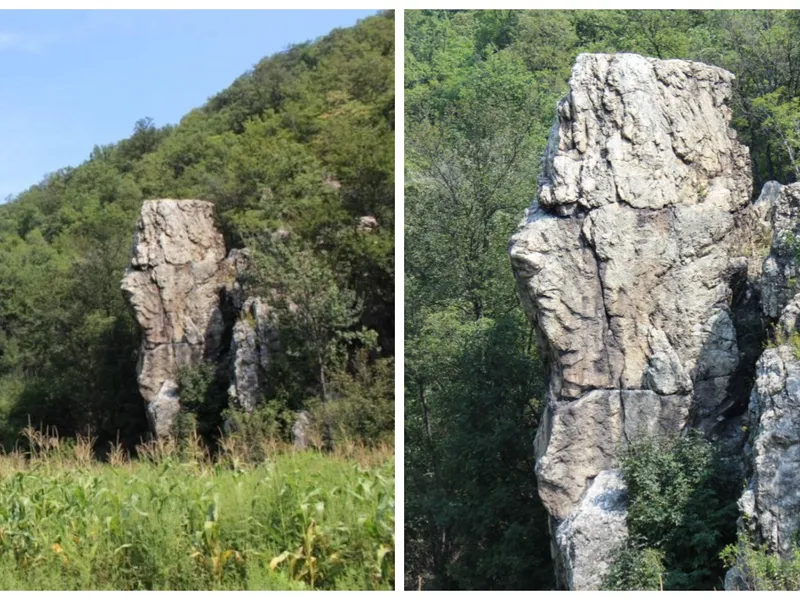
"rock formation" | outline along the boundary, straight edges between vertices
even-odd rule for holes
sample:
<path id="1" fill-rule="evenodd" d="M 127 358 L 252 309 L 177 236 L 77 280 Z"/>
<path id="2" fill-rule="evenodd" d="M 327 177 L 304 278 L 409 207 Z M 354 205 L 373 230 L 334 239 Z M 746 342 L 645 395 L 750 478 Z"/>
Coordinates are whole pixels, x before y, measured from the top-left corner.
<path id="1" fill-rule="evenodd" d="M 578 589 L 598 584 L 604 557 L 590 552 L 574 536 L 585 536 L 586 503 L 592 504 L 600 474 L 616 466 L 615 460 L 627 439 L 642 432 L 671 433 L 693 426 L 707 433 L 730 436 L 733 447 L 742 443 L 729 419 L 743 413 L 747 395 L 738 390 L 743 370 L 752 369 L 756 356 L 743 335 L 741 303 L 758 304 L 748 284 L 760 269 L 761 256 L 755 259 L 761 231 L 757 212 L 751 204 L 750 156 L 729 125 L 732 74 L 718 68 L 688 61 L 652 59 L 630 54 L 579 55 L 547 146 L 538 197 L 511 242 L 510 257 L 524 307 L 535 324 L 549 370 L 546 407 L 536 439 L 538 491 L 550 515 L 559 586 Z M 590 547 L 601 548 L 619 539 L 618 527 L 594 530 Z"/>
<path id="2" fill-rule="evenodd" d="M 265 379 L 271 356 L 277 345 L 277 331 L 272 320 L 269 307 L 262 298 L 247 298 L 240 312 L 242 316 L 234 325 L 231 349 L 233 364 L 231 382 L 228 393 L 230 399 L 239 407 L 249 412 L 254 409 L 267 388 L 267 383 Z"/>
<path id="3" fill-rule="evenodd" d="M 251 412 L 266 388 L 265 373 L 274 344 L 275 331 L 267 304 L 259 298 L 247 298 L 239 278 L 247 267 L 248 255 L 246 251 L 235 249 L 227 257 L 224 241 L 214 222 L 214 205 L 203 200 L 168 200 L 144 201 L 134 237 L 131 263 L 123 278 L 122 287 L 142 331 L 138 376 L 139 389 L 145 402 L 152 432 L 158 437 L 168 436 L 180 405 L 177 378 L 180 369 L 208 360 L 220 363 L 231 360 L 229 393 L 234 404 Z M 227 308 L 240 315 L 233 325 L 222 317 Z"/>
<path id="4" fill-rule="evenodd" d="M 220 305 L 220 293 L 231 280 L 232 271 L 227 261 L 224 240 L 215 227 L 212 203 L 198 200 L 159 200 L 144 202 L 134 238 L 131 263 L 123 278 L 122 289 L 132 307 L 143 334 L 138 370 L 139 389 L 146 403 L 152 430 L 158 436 L 167 435 L 179 406 L 176 380 L 179 368 L 197 363 L 205 357 L 216 357 L 220 351 L 224 327 Z"/>
<path id="5" fill-rule="evenodd" d="M 771 183 L 766 185 L 756 205 L 772 227 L 772 240 L 769 254 L 764 260 L 760 281 L 764 316 L 775 323 L 773 335 L 776 345 L 765 350 L 757 362 L 755 382 L 750 397 L 748 420 L 750 435 L 744 450 L 749 459 L 750 476 L 747 487 L 739 501 L 740 514 L 739 529 L 755 545 L 765 545 L 768 551 L 784 558 L 790 557 L 800 529 L 800 338 L 798 332 L 800 309 L 800 296 L 795 278 L 800 227 L 800 183 L 787 186 Z M 748 589 L 748 575 L 746 565 L 740 565 L 730 570 L 725 582 L 726 589 Z"/>
<path id="6" fill-rule="evenodd" d="M 607 470 L 599 473 L 587 490 L 575 511 L 556 530 L 556 542 L 563 560 L 567 588 L 575 590 L 600 590 L 603 575 L 609 568 L 615 548 L 626 540 L 628 533 L 626 520 L 627 514 L 627 490 L 618 470 Z"/>

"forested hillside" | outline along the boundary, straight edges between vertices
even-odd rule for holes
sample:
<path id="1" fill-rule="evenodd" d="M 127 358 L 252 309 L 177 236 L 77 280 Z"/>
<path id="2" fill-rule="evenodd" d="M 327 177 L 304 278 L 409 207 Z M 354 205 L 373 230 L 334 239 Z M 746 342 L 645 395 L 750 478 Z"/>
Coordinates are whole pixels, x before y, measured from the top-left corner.
<path id="1" fill-rule="evenodd" d="M 157 198 L 197 198 L 213 202 L 228 248 L 248 246 L 278 230 L 290 232 L 294 246 L 313 258 L 316 272 L 331 275 L 330 284 L 352 291 L 359 311 L 352 330 L 371 329 L 380 348 L 364 355 L 350 342 L 349 361 L 341 359 L 333 367 L 337 397 L 355 414 L 368 405 L 377 414 L 367 435 L 385 434 L 393 429 L 392 391 L 394 311 L 393 277 L 394 179 L 394 15 L 390 11 L 265 59 L 175 125 L 159 126 L 146 117 L 135 124 L 132 136 L 117 143 L 95 147 L 86 163 L 47 175 L 41 182 L 0 206 L 0 440 L 9 450 L 26 424 L 56 428 L 61 436 L 92 433 L 101 448 L 117 438 L 130 449 L 148 432 L 144 408 L 135 380 L 140 333 L 120 290 L 122 274 L 129 261 L 133 231 L 143 200 Z M 295 410 L 316 394 L 314 377 L 303 369 L 283 369 L 268 404 L 276 416 L 285 405 Z M 377 228 L 369 235 L 359 235 L 359 222 L 365 216 L 375 217 Z"/>
<path id="2" fill-rule="evenodd" d="M 577 54 L 633 52 L 662 59 L 693 59 L 734 72 L 733 125 L 752 158 L 754 195 L 766 181 L 795 182 L 800 174 L 800 14 L 789 11 L 501 11 L 407 11 L 405 28 L 406 184 L 406 384 L 405 509 L 406 587 L 438 589 L 541 589 L 554 587 L 547 517 L 539 499 L 534 472 L 534 439 L 543 402 L 543 367 L 531 328 L 520 305 L 507 255 L 508 239 L 535 196 L 543 151 Z M 674 448 L 654 448 L 637 470 L 668 485 L 675 478 L 657 470 L 668 464 L 682 481 L 692 472 L 694 478 L 681 495 L 714 499 L 691 507 L 671 529 L 689 528 L 695 537 L 675 554 L 674 539 L 659 538 L 649 521 L 627 523 L 650 553 L 629 555 L 622 588 L 652 584 L 651 556 L 666 556 L 667 584 L 695 589 L 719 584 L 720 552 L 736 533 L 729 492 L 722 499 L 710 459 L 700 466 L 675 455 Z M 725 530 L 713 521 L 725 513 Z M 694 457 L 710 456 L 710 451 L 692 451 Z"/>

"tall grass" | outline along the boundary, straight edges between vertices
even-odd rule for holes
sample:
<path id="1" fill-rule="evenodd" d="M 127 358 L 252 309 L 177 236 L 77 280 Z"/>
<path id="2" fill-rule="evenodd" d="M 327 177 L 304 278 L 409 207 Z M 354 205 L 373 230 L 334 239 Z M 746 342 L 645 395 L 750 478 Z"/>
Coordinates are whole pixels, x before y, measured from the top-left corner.
<path id="1" fill-rule="evenodd" d="M 67 443 L 52 435 L 27 430 L 29 451 L 0 455 L 0 589 L 116 589 L 120 590 L 277 589 L 394 589 L 394 469 L 392 448 L 372 450 L 352 447 L 341 453 L 323 454 L 316 451 L 293 452 L 283 448 L 267 448 L 266 459 L 249 462 L 232 441 L 213 462 L 199 444 L 149 443 L 138 448 L 139 459 L 131 461 L 118 444 L 112 446 L 103 464 L 91 458 L 92 438 L 83 438 Z"/>

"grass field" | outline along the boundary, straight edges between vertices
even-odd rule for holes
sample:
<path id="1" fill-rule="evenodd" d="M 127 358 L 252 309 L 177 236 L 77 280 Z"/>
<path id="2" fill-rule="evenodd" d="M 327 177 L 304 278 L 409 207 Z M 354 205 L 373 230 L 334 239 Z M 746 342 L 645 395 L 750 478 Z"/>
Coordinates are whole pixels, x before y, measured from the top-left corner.
<path id="1" fill-rule="evenodd" d="M 394 589 L 394 461 L 392 448 L 373 450 L 355 448 L 331 454 L 275 450 L 258 462 L 241 461 L 231 448 L 212 463 L 204 453 L 179 452 L 156 444 L 141 448 L 138 459 L 129 461 L 117 447 L 105 462 L 94 461 L 87 439 L 71 445 L 42 435 L 29 452 L 0 455 L 0 589 L 114 589 L 118 590 L 285 589 Z"/>

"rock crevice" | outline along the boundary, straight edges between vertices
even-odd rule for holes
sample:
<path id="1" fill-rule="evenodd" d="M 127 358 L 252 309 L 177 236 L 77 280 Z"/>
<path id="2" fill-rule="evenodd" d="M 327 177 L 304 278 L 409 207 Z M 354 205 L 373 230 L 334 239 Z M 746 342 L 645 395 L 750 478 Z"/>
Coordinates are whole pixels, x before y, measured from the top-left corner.
<path id="1" fill-rule="evenodd" d="M 769 254 L 764 258 L 760 281 L 763 316 L 773 327 L 771 347 L 764 350 L 755 366 L 755 379 L 749 399 L 747 418 L 749 434 L 743 453 L 748 457 L 749 476 L 747 488 L 739 500 L 740 518 L 739 529 L 747 541 L 783 558 L 792 558 L 800 528 L 800 338 L 798 332 L 800 309 L 800 296 L 795 279 L 797 271 L 797 235 L 800 231 L 800 184 L 782 186 L 773 182 L 766 185 L 756 205 L 762 219 L 771 224 L 771 241 Z M 747 564 L 738 564 L 729 571 L 725 581 L 725 589 L 752 589 Z"/>

